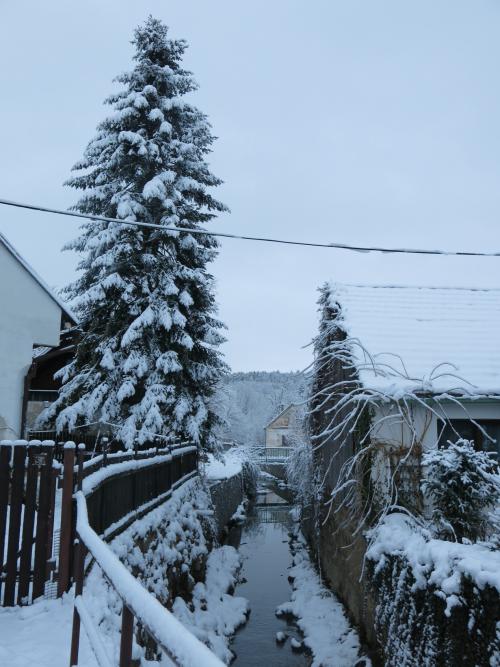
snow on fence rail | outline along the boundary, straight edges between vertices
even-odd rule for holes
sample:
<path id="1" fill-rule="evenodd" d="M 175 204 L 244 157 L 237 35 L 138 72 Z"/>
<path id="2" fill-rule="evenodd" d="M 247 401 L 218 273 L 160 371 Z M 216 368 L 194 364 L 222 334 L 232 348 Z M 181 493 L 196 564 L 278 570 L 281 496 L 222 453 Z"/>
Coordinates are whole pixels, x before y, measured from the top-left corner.
<path id="1" fill-rule="evenodd" d="M 198 457 L 197 446 L 190 445 L 177 448 L 170 452 L 138 457 L 114 457 L 114 462 L 105 466 L 102 459 L 100 469 L 94 471 L 84 479 L 85 468 L 82 449 L 78 451 L 77 504 L 77 520 L 76 531 L 78 542 L 75 557 L 75 601 L 70 666 L 78 665 L 80 626 L 82 622 L 100 667 L 110 667 L 110 663 L 98 634 L 87 611 L 83 595 L 85 557 L 88 550 L 122 600 L 122 627 L 120 647 L 120 667 L 129 667 L 131 663 L 134 621 L 135 617 L 161 650 L 179 667 L 195 667 L 202 665 L 209 667 L 221 667 L 222 662 L 147 591 L 127 569 L 98 534 L 108 537 L 121 531 L 135 519 L 167 499 L 173 490 L 193 477 L 197 472 Z M 68 448 L 66 455 L 68 469 L 74 471 L 74 449 Z"/>
<path id="2" fill-rule="evenodd" d="M 160 649 L 177 665 L 184 667 L 222 667 L 223 663 L 200 641 L 186 628 L 152 595 L 142 585 L 126 568 L 108 546 L 96 533 L 89 524 L 86 499 L 82 490 L 76 493 L 77 507 L 77 532 L 79 540 L 75 609 L 70 663 L 72 667 L 78 664 L 78 648 L 81 617 L 100 667 L 109 667 L 110 663 L 88 615 L 82 599 L 85 555 L 85 549 L 89 551 L 122 600 L 122 628 L 120 648 L 120 667 L 128 667 L 131 663 L 134 617 L 138 620 Z"/>

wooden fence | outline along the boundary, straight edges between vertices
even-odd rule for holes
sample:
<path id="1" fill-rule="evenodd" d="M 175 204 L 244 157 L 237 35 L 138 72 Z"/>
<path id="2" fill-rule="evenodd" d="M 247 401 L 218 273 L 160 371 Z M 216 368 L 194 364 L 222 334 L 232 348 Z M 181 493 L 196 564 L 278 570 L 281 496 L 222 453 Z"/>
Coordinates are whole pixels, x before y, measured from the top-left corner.
<path id="1" fill-rule="evenodd" d="M 2 441 L 0 447 L 0 605 L 11 606 L 18 604 L 27 604 L 44 594 L 45 585 L 50 577 L 55 565 L 52 554 L 56 483 L 59 471 L 53 460 L 53 448 L 51 443 L 33 443 Z"/>
<path id="2" fill-rule="evenodd" d="M 197 449 L 182 442 L 176 447 L 108 453 L 106 448 L 102 454 L 90 458 L 82 445 L 76 450 L 74 443 L 57 444 L 52 441 L 2 441 L 0 445 L 0 606 L 26 605 L 44 594 L 48 583 L 57 588 L 58 595 L 62 595 L 71 586 L 74 557 L 73 543 L 76 532 L 74 502 L 73 498 L 77 479 L 77 450 L 81 476 L 87 488 L 90 524 L 98 534 L 103 534 L 115 525 L 115 533 L 125 526 L 127 517 L 132 521 L 141 507 L 151 508 L 155 500 L 159 500 L 185 476 L 197 470 Z"/>
<path id="3" fill-rule="evenodd" d="M 84 444 L 77 446 L 71 441 L 61 445 L 60 461 L 56 460 L 57 445 L 53 442 L 0 442 L 0 605 L 9 606 L 29 603 L 42 595 L 49 580 L 57 582 L 57 593 L 60 597 L 75 581 L 75 602 L 71 646 L 70 666 L 78 665 L 80 626 L 84 626 L 99 667 L 108 667 L 112 665 L 85 605 L 84 594 L 84 576 L 86 555 L 97 563 L 122 600 L 122 625 L 119 667 L 131 667 L 135 618 L 163 653 L 169 656 L 173 663 L 182 667 L 195 664 L 207 667 L 223 667 L 223 663 L 147 591 L 122 564 L 105 542 L 169 497 L 173 490 L 196 475 L 198 470 L 198 449 L 190 443 L 181 443 L 176 447 L 152 448 L 148 450 L 108 453 L 107 448 L 99 455 L 89 459 Z M 58 554 L 53 558 L 54 516 L 60 508 Z"/>

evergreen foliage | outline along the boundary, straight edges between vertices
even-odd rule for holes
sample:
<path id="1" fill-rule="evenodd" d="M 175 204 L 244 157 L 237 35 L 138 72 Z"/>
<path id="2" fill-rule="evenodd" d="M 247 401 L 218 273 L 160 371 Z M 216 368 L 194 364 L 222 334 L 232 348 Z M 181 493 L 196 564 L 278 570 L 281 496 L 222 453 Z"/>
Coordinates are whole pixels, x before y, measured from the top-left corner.
<path id="1" fill-rule="evenodd" d="M 120 425 L 116 435 L 129 447 L 146 441 L 156 434 L 194 439 L 210 448 L 215 417 L 207 402 L 226 368 L 217 347 L 223 342 L 222 325 L 216 318 L 213 277 L 206 270 L 217 254 L 217 241 L 204 234 L 132 227 L 118 223 L 91 222 L 83 225 L 81 235 L 67 247 L 81 254 L 80 276 L 66 291 L 78 315 L 82 334 L 75 359 L 59 374 L 64 384 L 59 398 L 43 416 L 43 423 L 54 424 L 60 430 L 99 420 Z M 116 79 L 124 88 L 107 99 L 114 112 L 99 124 L 97 135 L 87 146 L 83 159 L 72 168 L 78 173 L 66 183 L 84 193 L 73 209 L 83 213 L 198 230 L 226 207 L 210 195 L 210 188 L 222 182 L 210 172 L 206 159 L 214 139 L 207 117 L 185 98 L 197 87 L 191 73 L 182 68 L 182 58 L 187 45 L 183 40 L 169 40 L 166 25 L 151 17 L 134 32 L 135 67 Z"/>
<path id="2" fill-rule="evenodd" d="M 500 502 L 500 487 L 498 475 L 498 465 L 486 452 L 476 451 L 472 441 L 461 439 L 445 447 L 423 454 L 422 463 L 426 471 L 422 484 L 422 492 L 431 498 L 433 505 L 433 520 L 441 537 L 449 538 L 451 536 L 460 541 L 464 539 L 473 540 L 485 537 L 488 525 L 488 512 Z"/>

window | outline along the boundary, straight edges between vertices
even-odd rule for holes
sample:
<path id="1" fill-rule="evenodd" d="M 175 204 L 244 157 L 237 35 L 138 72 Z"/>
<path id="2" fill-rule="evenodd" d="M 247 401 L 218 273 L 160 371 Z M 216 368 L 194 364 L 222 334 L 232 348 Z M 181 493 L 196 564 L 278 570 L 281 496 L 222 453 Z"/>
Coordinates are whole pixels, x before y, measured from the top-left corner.
<path id="1" fill-rule="evenodd" d="M 438 421 L 438 441 L 440 446 L 445 446 L 448 441 L 454 442 L 460 438 L 474 441 L 476 449 L 491 452 L 500 460 L 500 420 L 486 420 L 478 419 L 474 421 L 488 434 L 489 438 L 485 436 L 478 426 L 470 420 L 464 419 L 452 419 L 445 422 L 441 420 Z"/>

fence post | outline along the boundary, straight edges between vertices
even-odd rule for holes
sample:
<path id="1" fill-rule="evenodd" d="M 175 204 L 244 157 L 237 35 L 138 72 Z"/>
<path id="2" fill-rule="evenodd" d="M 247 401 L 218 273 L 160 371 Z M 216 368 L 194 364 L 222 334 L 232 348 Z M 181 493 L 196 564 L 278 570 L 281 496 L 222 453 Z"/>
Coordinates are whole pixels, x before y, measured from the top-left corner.
<path id="1" fill-rule="evenodd" d="M 19 582 L 17 600 L 17 605 L 27 604 L 29 596 L 30 580 L 33 546 L 33 531 L 35 524 L 35 518 L 37 494 L 38 472 L 35 459 L 36 452 L 41 441 L 31 441 L 29 446 L 25 493 L 25 501 L 21 552 L 19 572 Z"/>
<path id="2" fill-rule="evenodd" d="M 85 564 L 86 547 L 78 535 L 76 541 L 75 548 L 76 552 L 74 573 L 75 583 L 75 599 L 83 593 L 84 572 Z M 80 627 L 81 623 L 79 613 L 75 604 L 73 615 L 72 635 L 71 644 L 70 667 L 78 665 L 80 635 Z"/>
<path id="3" fill-rule="evenodd" d="M 9 498 L 10 476 L 10 464 L 11 450 L 10 443 L 6 442 L 0 442 L 0 555 L 0 565 L 3 566 L 4 562 L 4 550 L 6 538 L 8 502 Z M 2 579 L 0 576 L 0 604 L 1 606 Z"/>
<path id="4" fill-rule="evenodd" d="M 60 537 L 59 566 L 58 593 L 59 598 L 69 589 L 70 575 L 71 542 L 72 530 L 72 521 L 73 509 L 72 505 L 75 450 L 75 444 L 72 442 L 67 442 L 64 446 L 64 471 L 61 514 Z"/>
<path id="5" fill-rule="evenodd" d="M 25 469 L 26 447 L 26 441 L 17 441 L 12 444 L 14 444 L 10 507 L 10 514 L 7 553 L 6 572 L 6 576 L 3 606 L 14 606 L 15 602 L 15 598 L 17 575 L 17 566 L 22 515 Z"/>
<path id="6" fill-rule="evenodd" d="M 102 466 L 106 468 L 108 461 L 107 462 L 108 455 L 108 438 L 103 436 L 102 441 Z"/>
<path id="7" fill-rule="evenodd" d="M 82 490 L 83 476 L 83 469 L 84 457 L 86 446 L 83 442 L 78 445 L 77 460 L 78 469 L 77 474 L 77 490 L 80 491 Z"/>
<path id="8" fill-rule="evenodd" d="M 120 654 L 119 667 L 130 667 L 131 665 L 134 618 L 133 614 L 125 603 L 123 603 L 122 614 L 121 639 L 120 642 Z"/>

